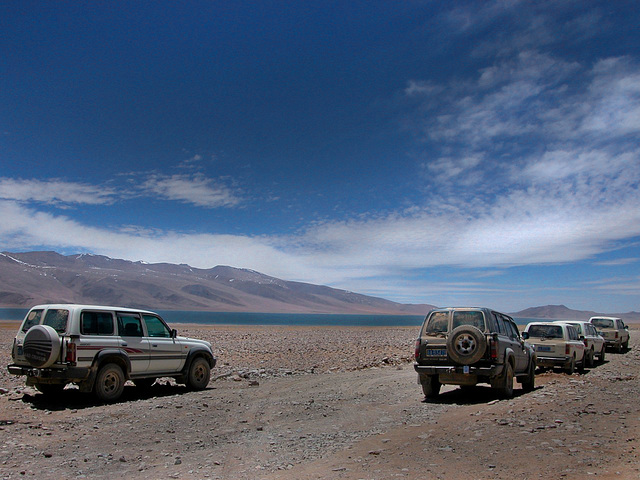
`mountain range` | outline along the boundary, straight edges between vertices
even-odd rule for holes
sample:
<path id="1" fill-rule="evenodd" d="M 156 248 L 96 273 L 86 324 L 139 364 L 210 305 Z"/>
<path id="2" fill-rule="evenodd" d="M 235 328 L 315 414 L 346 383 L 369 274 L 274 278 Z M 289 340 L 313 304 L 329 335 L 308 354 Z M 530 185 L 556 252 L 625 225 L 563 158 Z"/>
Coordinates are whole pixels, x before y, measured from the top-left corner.
<path id="1" fill-rule="evenodd" d="M 44 303 L 71 303 L 111 305 L 160 310 L 186 310 L 239 312 L 287 313 L 386 314 L 403 314 L 424 315 L 435 306 L 428 304 L 401 304 L 384 299 L 319 285 L 283 280 L 251 270 L 224 266 L 202 269 L 180 264 L 135 262 L 92 254 L 64 255 L 54 252 L 27 252 L 21 253 L 1 252 L 0 257 L 0 307 L 28 307 Z M 562 304 L 528 308 L 510 315 L 521 318 L 560 319 L 586 319 L 599 313 L 591 311 L 572 310 Z M 640 321 L 640 312 L 610 314 L 628 321 Z"/>
<path id="2" fill-rule="evenodd" d="M 162 310 L 240 311 L 247 312 L 280 313 L 398 314 L 426 314 L 433 305 L 409 305 L 329 287 L 283 280 L 254 271 L 226 266 L 217 266 L 210 269 L 200 269 L 181 264 L 133 262 L 104 256 L 86 254 L 65 256 L 54 252 L 33 252 L 19 253 L 1 252 L 0 257 L 0 307 L 27 307 L 43 303 L 71 303 L 111 305 Z"/>

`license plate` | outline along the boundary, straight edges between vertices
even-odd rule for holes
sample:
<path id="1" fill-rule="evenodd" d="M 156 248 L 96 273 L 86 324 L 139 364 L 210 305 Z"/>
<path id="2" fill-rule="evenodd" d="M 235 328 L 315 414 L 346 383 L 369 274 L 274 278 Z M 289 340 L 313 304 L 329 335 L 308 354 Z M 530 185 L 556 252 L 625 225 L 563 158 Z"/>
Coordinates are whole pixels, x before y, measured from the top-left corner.
<path id="1" fill-rule="evenodd" d="M 538 346 L 536 349 L 536 351 L 545 352 L 549 352 L 551 351 L 551 347 L 549 346 Z"/>
<path id="2" fill-rule="evenodd" d="M 447 353 L 446 349 L 426 349 L 426 356 L 439 357 L 446 357 Z"/>

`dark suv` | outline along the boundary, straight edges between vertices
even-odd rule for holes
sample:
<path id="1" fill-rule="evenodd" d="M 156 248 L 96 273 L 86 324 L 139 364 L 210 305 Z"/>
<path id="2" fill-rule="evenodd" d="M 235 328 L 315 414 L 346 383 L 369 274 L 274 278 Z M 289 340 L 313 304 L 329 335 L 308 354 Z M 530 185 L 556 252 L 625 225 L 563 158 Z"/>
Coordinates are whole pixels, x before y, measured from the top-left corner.
<path id="1" fill-rule="evenodd" d="M 534 389 L 536 359 L 532 347 L 523 340 L 515 323 L 511 317 L 487 308 L 478 308 L 458 307 L 433 309 L 426 317 L 416 342 L 414 367 L 418 374 L 418 380 L 426 397 L 431 398 L 437 396 L 442 384 L 452 384 L 464 387 L 473 386 L 479 383 L 488 383 L 503 397 L 508 398 L 513 395 L 513 381 L 515 377 L 526 392 Z"/>

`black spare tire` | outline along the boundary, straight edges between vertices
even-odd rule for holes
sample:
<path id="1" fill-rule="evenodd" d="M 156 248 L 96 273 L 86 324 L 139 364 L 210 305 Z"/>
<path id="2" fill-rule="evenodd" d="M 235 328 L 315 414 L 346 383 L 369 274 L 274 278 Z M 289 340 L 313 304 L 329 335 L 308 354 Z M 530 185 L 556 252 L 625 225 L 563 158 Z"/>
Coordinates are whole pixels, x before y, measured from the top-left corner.
<path id="1" fill-rule="evenodd" d="M 450 358 L 455 362 L 464 365 L 469 365 L 475 363 L 482 358 L 485 353 L 487 346 L 487 341 L 483 332 L 476 327 L 468 325 L 461 325 L 453 330 L 449 335 L 447 341 L 447 351 Z"/>
<path id="2" fill-rule="evenodd" d="M 60 352 L 61 340 L 57 332 L 51 327 L 47 325 L 35 325 L 29 329 L 24 338 L 24 357 L 31 366 L 39 368 L 46 368 L 51 366 L 58 357 Z"/>

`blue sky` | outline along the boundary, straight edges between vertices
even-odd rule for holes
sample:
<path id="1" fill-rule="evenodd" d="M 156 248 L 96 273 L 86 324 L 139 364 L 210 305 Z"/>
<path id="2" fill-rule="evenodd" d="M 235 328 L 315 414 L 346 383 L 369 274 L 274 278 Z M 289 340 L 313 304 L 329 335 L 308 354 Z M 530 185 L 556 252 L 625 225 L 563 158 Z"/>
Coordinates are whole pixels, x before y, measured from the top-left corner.
<path id="1" fill-rule="evenodd" d="M 605 312 L 640 311 L 640 11 L 634 1 L 582 1 L 526 2 L 505 0 L 480 2 L 378 1 L 276 2 L 0 2 L 0 251 L 54 250 L 64 254 L 91 253 L 137 261 L 183 263 L 202 268 L 224 265 L 253 269 L 277 277 L 326 285 L 404 302 L 444 305 L 485 305 L 508 311 L 549 303 Z"/>

